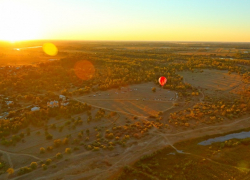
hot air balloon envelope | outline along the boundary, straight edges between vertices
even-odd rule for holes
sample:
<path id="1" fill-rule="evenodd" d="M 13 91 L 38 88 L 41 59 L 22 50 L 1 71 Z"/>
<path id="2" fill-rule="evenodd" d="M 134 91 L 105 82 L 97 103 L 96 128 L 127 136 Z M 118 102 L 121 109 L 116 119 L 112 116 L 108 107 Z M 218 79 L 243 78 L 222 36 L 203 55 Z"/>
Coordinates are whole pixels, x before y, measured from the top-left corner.
<path id="1" fill-rule="evenodd" d="M 159 78 L 159 82 L 161 86 L 164 86 L 166 84 L 167 80 L 167 78 L 166 78 L 163 76 Z"/>

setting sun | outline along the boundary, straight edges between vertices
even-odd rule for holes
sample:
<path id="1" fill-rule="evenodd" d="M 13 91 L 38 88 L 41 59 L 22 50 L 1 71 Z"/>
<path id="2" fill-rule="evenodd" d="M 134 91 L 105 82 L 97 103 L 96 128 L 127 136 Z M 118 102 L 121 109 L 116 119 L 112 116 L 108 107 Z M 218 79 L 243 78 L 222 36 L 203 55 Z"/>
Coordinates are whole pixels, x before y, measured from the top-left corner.
<path id="1" fill-rule="evenodd" d="M 14 1 L 3 1 L 5 2 L 1 4 L 0 11 L 1 26 L 0 33 L 0 39 L 12 42 L 23 40 L 25 40 L 36 39 L 40 37 L 42 30 L 41 15 L 34 9 L 33 9 L 26 4 L 25 5 L 17 2 L 18 1 L 12 2 Z"/>

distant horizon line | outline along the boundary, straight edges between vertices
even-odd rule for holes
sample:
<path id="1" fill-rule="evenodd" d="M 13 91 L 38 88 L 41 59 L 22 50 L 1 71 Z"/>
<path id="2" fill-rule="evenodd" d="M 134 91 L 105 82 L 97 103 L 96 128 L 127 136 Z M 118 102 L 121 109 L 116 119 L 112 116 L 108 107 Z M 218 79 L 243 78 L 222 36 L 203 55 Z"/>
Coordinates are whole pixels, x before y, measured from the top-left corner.
<path id="1" fill-rule="evenodd" d="M 75 42 L 73 41 L 82 42 L 115 42 L 155 42 L 162 43 L 166 42 L 171 43 L 250 43 L 250 41 L 177 41 L 173 41 L 155 40 L 78 40 L 60 39 L 34 39 L 30 40 L 20 40 L 12 42 L 7 40 L 0 40 L 0 42 L 4 42 L 12 44 L 21 42 L 34 41 L 68 41 Z"/>

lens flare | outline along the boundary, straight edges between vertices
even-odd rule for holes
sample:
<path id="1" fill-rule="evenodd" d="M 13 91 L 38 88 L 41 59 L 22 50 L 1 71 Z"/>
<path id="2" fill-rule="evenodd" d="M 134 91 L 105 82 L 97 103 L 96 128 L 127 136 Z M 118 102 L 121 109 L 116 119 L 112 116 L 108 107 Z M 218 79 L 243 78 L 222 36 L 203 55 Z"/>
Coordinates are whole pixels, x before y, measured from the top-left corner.
<path id="1" fill-rule="evenodd" d="M 83 80 L 88 80 L 92 79 L 95 73 L 95 69 L 92 63 L 88 61 L 84 60 L 76 62 L 75 67 L 74 65 L 74 70 L 77 77 Z"/>
<path id="2" fill-rule="evenodd" d="M 57 55 L 58 51 L 57 47 L 53 44 L 51 43 L 44 43 L 43 46 L 43 51 L 48 55 L 53 56 Z"/>

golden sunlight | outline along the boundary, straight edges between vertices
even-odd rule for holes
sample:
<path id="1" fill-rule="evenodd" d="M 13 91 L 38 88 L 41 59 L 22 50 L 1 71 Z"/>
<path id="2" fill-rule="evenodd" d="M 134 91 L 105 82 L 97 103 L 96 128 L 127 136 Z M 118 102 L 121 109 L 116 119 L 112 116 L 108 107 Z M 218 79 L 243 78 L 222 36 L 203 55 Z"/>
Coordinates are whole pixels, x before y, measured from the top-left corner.
<path id="1" fill-rule="evenodd" d="M 25 40 L 38 39 L 41 35 L 42 30 L 42 26 L 41 15 L 36 11 L 27 5 L 22 4 L 17 2 L 9 1 L 5 1 L 5 2 L 1 4 L 0 11 L 1 26 L 0 31 L 0 39 L 12 42 L 23 40 Z"/>

